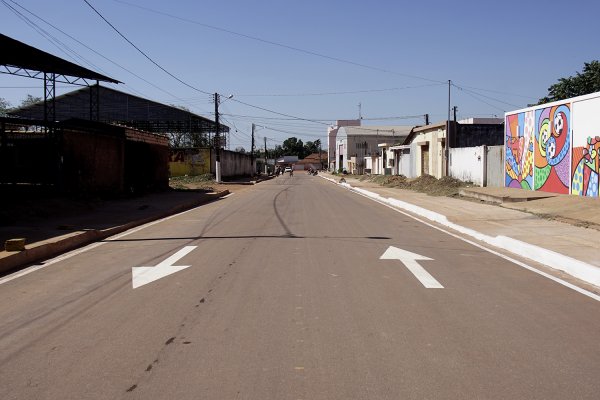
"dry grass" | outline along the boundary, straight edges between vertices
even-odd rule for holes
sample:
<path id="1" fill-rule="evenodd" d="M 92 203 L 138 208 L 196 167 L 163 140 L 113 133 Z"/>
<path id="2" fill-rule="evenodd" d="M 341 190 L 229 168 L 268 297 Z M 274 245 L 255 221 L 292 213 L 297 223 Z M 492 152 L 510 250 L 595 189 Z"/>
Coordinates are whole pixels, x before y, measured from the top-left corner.
<path id="1" fill-rule="evenodd" d="M 457 196 L 460 187 L 469 187 L 471 184 L 449 177 L 445 177 L 438 179 L 430 175 L 424 175 L 416 178 L 410 179 L 402 175 L 392 176 L 361 176 L 359 179 L 363 181 L 367 180 L 385 187 L 390 187 L 411 190 L 426 193 L 433 196 Z"/>

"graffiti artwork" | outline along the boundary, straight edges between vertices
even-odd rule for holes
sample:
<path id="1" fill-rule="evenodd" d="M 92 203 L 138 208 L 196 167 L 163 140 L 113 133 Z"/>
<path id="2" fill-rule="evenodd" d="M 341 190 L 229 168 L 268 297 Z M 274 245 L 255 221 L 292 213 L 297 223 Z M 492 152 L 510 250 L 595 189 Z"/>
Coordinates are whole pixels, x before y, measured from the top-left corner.
<path id="1" fill-rule="evenodd" d="M 533 138 L 534 124 L 534 111 L 526 112 L 507 116 L 505 125 L 506 143 L 505 182 L 506 187 L 529 189 L 533 189 L 533 151 L 534 143 Z"/>
<path id="2" fill-rule="evenodd" d="M 536 106 L 505 116 L 505 186 L 558 193 L 600 198 L 600 92 L 561 101 L 557 106 Z"/>
<path id="3" fill-rule="evenodd" d="M 556 193 L 568 194 L 570 186 L 571 144 L 570 109 L 568 105 L 561 105 L 535 110 L 535 119 L 536 123 L 535 130 L 534 161 L 534 184 L 533 189 Z"/>
<path id="4" fill-rule="evenodd" d="M 573 147 L 573 160 L 572 181 L 571 194 L 594 197 L 598 197 L 599 186 L 600 162 L 600 136 L 587 138 L 587 145 L 584 147 Z"/>
<path id="5" fill-rule="evenodd" d="M 169 166 L 171 176 L 194 175 L 198 175 L 210 173 L 210 150 L 203 148 L 182 148 L 171 150 Z"/>

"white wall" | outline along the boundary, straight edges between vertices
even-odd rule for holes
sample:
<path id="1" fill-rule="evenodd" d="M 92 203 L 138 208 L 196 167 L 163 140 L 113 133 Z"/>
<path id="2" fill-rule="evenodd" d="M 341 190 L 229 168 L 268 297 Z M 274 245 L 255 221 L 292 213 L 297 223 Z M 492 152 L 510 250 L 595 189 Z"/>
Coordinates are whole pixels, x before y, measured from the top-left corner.
<path id="1" fill-rule="evenodd" d="M 504 187 L 504 146 L 500 145 L 498 146 L 487 146 L 487 166 L 486 171 L 487 173 L 486 186 L 491 187 Z"/>
<path id="2" fill-rule="evenodd" d="M 484 178 L 483 179 L 485 161 L 484 150 L 484 146 L 479 147 L 457 148 L 451 148 L 450 151 L 451 162 L 450 171 L 450 176 L 465 182 L 472 182 L 479 186 L 483 186 Z"/>

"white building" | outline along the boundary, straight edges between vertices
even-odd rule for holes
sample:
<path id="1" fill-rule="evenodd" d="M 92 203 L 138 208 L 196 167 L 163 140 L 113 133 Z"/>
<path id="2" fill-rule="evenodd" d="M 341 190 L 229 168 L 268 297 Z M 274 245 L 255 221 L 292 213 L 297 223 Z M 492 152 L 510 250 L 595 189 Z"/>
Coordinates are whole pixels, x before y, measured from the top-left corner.
<path id="1" fill-rule="evenodd" d="M 390 168 L 390 162 L 387 156 L 387 152 L 382 152 L 378 145 L 383 143 L 387 144 L 402 143 L 412 130 L 414 126 L 347 126 L 338 128 L 334 151 L 335 156 L 334 167 L 335 170 L 345 170 L 349 173 L 358 174 L 369 173 L 382 174 L 387 172 L 386 169 Z"/>
<path id="2" fill-rule="evenodd" d="M 337 120 L 336 125 L 328 127 L 328 168 L 335 170 L 336 160 L 336 139 L 339 128 L 349 126 L 361 126 L 361 120 L 359 119 L 357 120 Z"/>

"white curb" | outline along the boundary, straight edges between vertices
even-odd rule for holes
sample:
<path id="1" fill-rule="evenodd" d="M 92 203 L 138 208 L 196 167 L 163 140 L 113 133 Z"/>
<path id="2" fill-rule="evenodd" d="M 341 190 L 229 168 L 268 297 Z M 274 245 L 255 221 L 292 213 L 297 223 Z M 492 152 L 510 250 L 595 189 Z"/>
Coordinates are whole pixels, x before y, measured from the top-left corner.
<path id="1" fill-rule="evenodd" d="M 490 245 L 561 271 L 596 286 L 600 286 L 600 268 L 565 255 L 528 243 L 502 235 L 493 237 L 451 222 L 443 215 L 409 203 L 393 198 L 386 198 L 380 195 L 361 188 L 357 188 L 345 183 L 338 183 L 334 179 L 323 177 L 323 178 L 376 201 L 407 211 L 454 230 Z"/>

